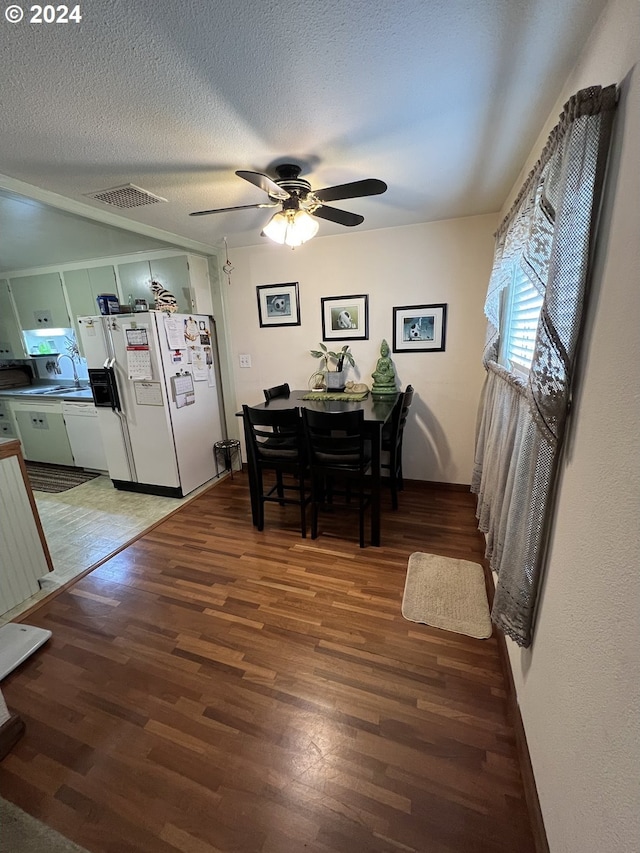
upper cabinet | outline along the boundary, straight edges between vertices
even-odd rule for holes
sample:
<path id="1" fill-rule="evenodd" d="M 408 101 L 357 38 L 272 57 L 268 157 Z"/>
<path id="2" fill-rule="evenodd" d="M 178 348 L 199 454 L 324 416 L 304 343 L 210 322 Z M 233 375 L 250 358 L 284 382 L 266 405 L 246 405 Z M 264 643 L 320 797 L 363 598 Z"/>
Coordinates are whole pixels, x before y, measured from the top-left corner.
<path id="1" fill-rule="evenodd" d="M 97 298 L 100 294 L 117 294 L 115 270 L 112 265 L 64 271 L 63 275 L 65 288 L 74 328 L 76 332 L 76 341 L 80 341 L 77 325 L 77 317 L 82 316 L 91 316 L 100 313 Z"/>
<path id="2" fill-rule="evenodd" d="M 13 305 L 10 297 L 8 281 L 1 279 L 0 284 L 0 359 L 24 359 L 23 343 Z"/>
<path id="3" fill-rule="evenodd" d="M 184 255 L 140 261 L 118 265 L 118 274 L 121 286 L 121 301 L 124 306 L 133 305 L 136 299 L 145 299 L 149 307 L 153 307 L 154 295 L 151 289 L 151 282 L 156 281 L 176 297 L 178 304 L 178 311 L 184 313 L 194 312 L 188 256 Z"/>
<path id="4" fill-rule="evenodd" d="M 155 299 L 150 282 L 155 281 L 175 296 L 181 313 L 209 313 L 211 309 L 211 293 L 207 261 L 205 257 L 183 253 L 162 257 L 148 257 L 138 260 L 108 258 L 110 262 L 84 268 L 63 269 L 46 273 L 25 275 L 13 274 L 8 281 L 0 279 L 0 358 L 24 358 L 24 352 L 20 330 L 66 328 L 74 327 L 77 335 L 77 317 L 100 314 L 97 298 L 100 294 L 117 294 L 123 312 L 134 309 L 135 299 L 144 299 L 151 310 L 154 306 Z M 18 316 L 16 320 L 13 302 Z"/>
<path id="5" fill-rule="evenodd" d="M 20 326 L 24 330 L 54 328 L 70 328 L 70 322 L 63 290 L 61 277 L 58 272 L 33 275 L 21 276 L 10 279 L 10 285 L 17 310 Z"/>

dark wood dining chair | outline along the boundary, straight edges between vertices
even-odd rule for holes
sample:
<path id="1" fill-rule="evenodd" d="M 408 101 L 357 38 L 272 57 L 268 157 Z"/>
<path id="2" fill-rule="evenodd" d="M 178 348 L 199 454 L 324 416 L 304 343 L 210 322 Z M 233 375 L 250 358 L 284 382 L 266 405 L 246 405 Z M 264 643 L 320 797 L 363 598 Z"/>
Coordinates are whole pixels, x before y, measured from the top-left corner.
<path id="1" fill-rule="evenodd" d="M 290 387 L 288 383 L 284 383 L 279 385 L 271 387 L 272 388 L 263 389 L 264 396 L 267 403 L 272 399 L 279 397 L 290 397 Z"/>
<path id="2" fill-rule="evenodd" d="M 382 451 L 388 453 L 388 461 L 381 463 L 381 469 L 389 471 L 389 482 L 392 500 L 392 506 L 393 510 L 398 510 L 398 491 L 403 491 L 403 470 L 402 461 L 403 435 L 409 410 L 411 405 L 414 393 L 413 386 L 408 385 L 405 391 L 399 395 L 388 424 L 383 427 L 382 436 Z"/>
<path id="3" fill-rule="evenodd" d="M 274 502 L 281 505 L 294 504 L 300 507 L 300 527 L 302 537 L 306 537 L 306 508 L 311 499 L 309 470 L 299 408 L 269 410 L 242 405 L 248 456 L 252 506 L 255 526 L 260 530 L 264 529 L 265 503 Z M 275 484 L 265 485 L 265 473 L 269 471 L 275 473 Z"/>
<path id="4" fill-rule="evenodd" d="M 371 503 L 370 479 L 367 475 L 371 464 L 370 444 L 367 439 L 364 427 L 364 414 L 362 410 L 339 412 L 323 412 L 302 408 L 302 418 L 311 473 L 311 503 L 312 509 L 311 538 L 317 538 L 319 510 L 330 508 L 334 511 L 352 511 L 357 508 L 359 515 L 359 535 L 360 547 L 365 547 L 365 519 L 366 509 Z M 357 504 L 351 502 L 353 497 L 357 499 Z"/>

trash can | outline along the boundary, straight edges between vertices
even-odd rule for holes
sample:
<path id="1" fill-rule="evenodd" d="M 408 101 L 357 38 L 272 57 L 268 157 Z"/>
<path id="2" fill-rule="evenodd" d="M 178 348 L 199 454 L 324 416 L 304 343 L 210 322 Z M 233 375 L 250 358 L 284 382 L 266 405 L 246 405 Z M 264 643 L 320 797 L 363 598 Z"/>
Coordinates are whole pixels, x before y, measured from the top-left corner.
<path id="1" fill-rule="evenodd" d="M 229 471 L 233 480 L 233 464 L 235 460 L 240 464 L 238 470 L 242 470 L 241 444 L 239 440 L 235 439 L 226 439 L 214 443 L 214 453 L 216 468 L 216 476 L 220 476 L 221 471 L 220 466 L 223 465 L 222 472 Z"/>

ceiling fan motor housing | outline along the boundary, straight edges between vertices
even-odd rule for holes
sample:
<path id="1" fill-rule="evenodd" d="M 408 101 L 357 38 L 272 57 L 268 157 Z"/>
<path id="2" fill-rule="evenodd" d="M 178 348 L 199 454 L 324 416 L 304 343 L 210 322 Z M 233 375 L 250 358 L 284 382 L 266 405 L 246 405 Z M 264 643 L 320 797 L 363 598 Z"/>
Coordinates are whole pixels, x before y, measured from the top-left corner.
<path id="1" fill-rule="evenodd" d="M 309 182 L 298 177 L 301 171 L 300 167 L 294 164 L 282 164 L 276 168 L 277 177 L 275 183 L 290 194 L 291 198 L 282 201 L 283 209 L 289 209 L 297 207 L 297 200 L 304 200 L 311 191 L 311 186 Z M 270 199 L 274 201 L 279 201 L 276 197 L 269 195 Z"/>

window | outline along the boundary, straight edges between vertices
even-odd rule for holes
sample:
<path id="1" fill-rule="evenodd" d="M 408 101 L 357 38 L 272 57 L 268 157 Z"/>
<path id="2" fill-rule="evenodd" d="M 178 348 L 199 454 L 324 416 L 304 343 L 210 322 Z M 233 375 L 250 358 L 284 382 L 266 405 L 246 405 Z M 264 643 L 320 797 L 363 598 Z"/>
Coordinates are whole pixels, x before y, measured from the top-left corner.
<path id="1" fill-rule="evenodd" d="M 499 362 L 510 371 L 528 374 L 533 357 L 536 333 L 543 297 L 532 284 L 519 264 L 514 270 L 512 281 L 503 294 L 501 316 L 502 316 L 500 337 L 501 341 Z"/>

